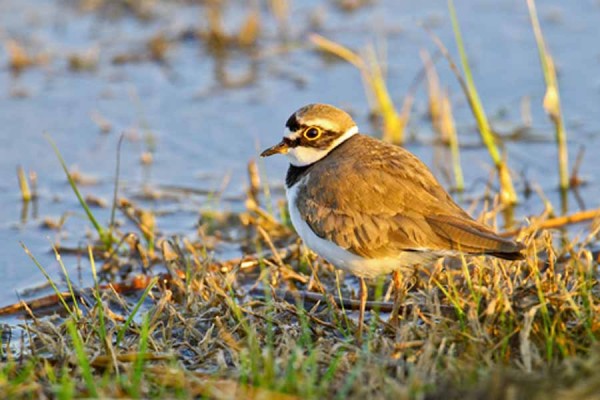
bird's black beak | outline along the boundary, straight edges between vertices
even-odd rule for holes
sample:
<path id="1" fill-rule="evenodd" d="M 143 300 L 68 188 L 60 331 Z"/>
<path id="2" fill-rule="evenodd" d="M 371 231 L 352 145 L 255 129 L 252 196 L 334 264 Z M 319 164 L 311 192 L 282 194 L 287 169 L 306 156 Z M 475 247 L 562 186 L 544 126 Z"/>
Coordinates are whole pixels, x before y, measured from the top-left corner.
<path id="1" fill-rule="evenodd" d="M 286 154 L 289 150 L 290 147 L 285 139 L 279 143 L 263 151 L 260 155 L 262 157 L 266 157 L 271 156 L 275 154 Z"/>

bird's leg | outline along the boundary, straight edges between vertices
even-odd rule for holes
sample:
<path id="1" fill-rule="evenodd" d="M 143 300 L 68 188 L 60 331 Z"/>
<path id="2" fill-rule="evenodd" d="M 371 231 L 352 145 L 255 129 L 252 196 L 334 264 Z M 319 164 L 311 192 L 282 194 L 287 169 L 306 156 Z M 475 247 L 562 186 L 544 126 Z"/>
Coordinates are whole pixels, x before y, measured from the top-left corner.
<path id="1" fill-rule="evenodd" d="M 358 327 L 357 338 L 359 342 L 362 340 L 362 335 L 366 305 L 368 293 L 367 286 L 364 278 L 360 277 L 359 280 L 359 301 L 360 299 L 359 316 Z"/>
<path id="2" fill-rule="evenodd" d="M 392 279 L 394 290 L 394 305 L 390 319 L 393 325 L 397 327 L 399 320 L 398 316 L 403 297 L 402 280 L 402 274 L 398 271 L 394 271 L 392 275 Z"/>

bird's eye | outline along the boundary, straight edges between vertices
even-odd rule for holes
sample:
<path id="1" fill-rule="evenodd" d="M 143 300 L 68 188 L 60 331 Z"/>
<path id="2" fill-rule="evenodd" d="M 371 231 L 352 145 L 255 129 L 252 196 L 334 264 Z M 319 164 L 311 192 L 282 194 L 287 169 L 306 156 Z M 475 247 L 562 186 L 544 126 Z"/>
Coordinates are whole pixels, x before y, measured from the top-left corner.
<path id="1" fill-rule="evenodd" d="M 304 137 L 309 140 L 315 140 L 321 136 L 321 130 L 315 127 L 310 127 L 312 128 L 308 128 L 304 133 Z"/>

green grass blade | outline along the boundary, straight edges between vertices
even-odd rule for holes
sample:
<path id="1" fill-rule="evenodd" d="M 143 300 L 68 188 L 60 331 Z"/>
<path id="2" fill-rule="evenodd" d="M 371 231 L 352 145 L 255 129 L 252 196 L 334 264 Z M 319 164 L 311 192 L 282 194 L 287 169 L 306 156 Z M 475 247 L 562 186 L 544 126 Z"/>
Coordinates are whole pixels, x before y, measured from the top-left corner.
<path id="1" fill-rule="evenodd" d="M 61 255 L 60 255 L 56 246 L 52 245 L 53 250 L 55 254 L 56 259 L 61 267 L 63 273 L 70 293 L 72 297 L 73 301 L 73 306 L 76 311 L 78 316 L 82 315 L 79 305 L 76 299 L 75 293 L 67 270 L 62 259 Z"/>
<path id="2" fill-rule="evenodd" d="M 498 175 L 501 188 L 501 199 L 504 204 L 515 204 L 518 200 L 508 169 L 495 143 L 493 134 L 473 79 L 467 55 L 465 50 L 459 25 L 455 10 L 454 4 L 452 0 L 448 0 L 448 6 L 449 10 L 456 42 L 459 53 L 464 74 L 468 101 L 476 120 L 482 140 L 487 148 L 497 170 Z"/>
<path id="3" fill-rule="evenodd" d="M 149 315 L 146 315 L 143 320 L 140 335 L 140 341 L 139 343 L 138 354 L 135 360 L 133 370 L 133 374 L 131 378 L 131 393 L 134 398 L 140 398 L 140 394 L 139 390 L 144 371 L 144 366 L 146 358 L 146 353 L 148 346 L 148 340 L 150 332 L 150 319 Z"/>
<path id="4" fill-rule="evenodd" d="M 472 108 L 479 127 L 482 138 L 491 156 L 493 161 L 496 165 L 502 162 L 501 156 L 495 144 L 489 123 L 481 102 L 478 92 L 475 86 L 463 41 L 461 32 L 453 2 L 452 0 L 448 0 L 448 4 L 450 12 L 451 20 L 457 46 L 459 53 L 467 87 Z"/>
<path id="5" fill-rule="evenodd" d="M 72 400 L 75 396 L 75 391 L 76 383 L 71 377 L 67 368 L 62 368 L 60 382 L 57 386 L 56 397 L 60 400 Z"/>
<path id="6" fill-rule="evenodd" d="M 86 354 L 85 351 L 83 342 L 73 321 L 69 319 L 66 322 L 67 329 L 71 337 L 76 355 L 82 374 L 84 381 L 89 392 L 89 397 L 98 397 L 98 395 L 90 363 Z"/>
<path id="7" fill-rule="evenodd" d="M 58 297 L 61 303 L 65 309 L 73 319 L 77 321 L 78 317 L 68 305 L 62 293 L 58 288 L 45 269 L 34 256 L 23 242 L 20 242 L 20 244 L 26 253 L 32 260 L 37 267 L 44 276 L 53 289 L 55 293 Z M 72 300 L 76 301 L 75 299 Z"/>
<path id="8" fill-rule="evenodd" d="M 123 338 L 125 333 L 129 327 L 135 316 L 139 310 L 145 299 L 147 297 L 151 290 L 158 281 L 158 277 L 154 277 L 150 282 L 144 291 L 142 295 L 134 307 L 132 311 L 118 333 L 116 342 L 115 347 L 119 345 Z"/>
<path id="9" fill-rule="evenodd" d="M 111 208 L 110 220 L 109 225 L 109 234 L 111 234 L 115 224 L 115 218 L 116 214 L 117 202 L 118 191 L 119 185 L 118 186 L 120 171 L 120 156 L 122 143 L 124 138 L 124 134 L 121 134 L 117 145 L 117 149 L 116 162 L 114 183 L 113 200 Z"/>
<path id="10" fill-rule="evenodd" d="M 96 307 L 98 311 L 99 317 L 99 325 L 97 329 L 98 334 L 103 344 L 107 343 L 106 342 L 106 331 L 104 310 L 104 306 L 102 300 L 101 301 L 100 289 L 97 276 L 97 272 L 94 258 L 93 256 L 92 247 L 88 245 L 88 252 L 94 283 L 94 297 L 96 301 Z"/>
<path id="11" fill-rule="evenodd" d="M 80 204 L 84 210 L 88 218 L 98 233 L 100 239 L 108 249 L 114 241 L 111 234 L 106 232 L 96 219 L 93 214 L 87 203 L 79 191 L 75 182 L 68 170 L 66 163 L 54 141 L 50 136 L 46 134 L 45 137 L 52 147 L 67 177 L 68 181 Z"/>
<path id="12" fill-rule="evenodd" d="M 338 326 L 341 332 L 347 337 L 351 337 L 350 328 L 350 324 L 347 312 L 345 309 L 344 304 L 341 288 L 340 274 L 339 270 L 335 270 L 335 282 L 336 286 L 337 294 L 340 304 L 340 308 L 342 312 L 342 320 L 340 321 Z M 345 323 L 342 325 L 342 321 Z"/>

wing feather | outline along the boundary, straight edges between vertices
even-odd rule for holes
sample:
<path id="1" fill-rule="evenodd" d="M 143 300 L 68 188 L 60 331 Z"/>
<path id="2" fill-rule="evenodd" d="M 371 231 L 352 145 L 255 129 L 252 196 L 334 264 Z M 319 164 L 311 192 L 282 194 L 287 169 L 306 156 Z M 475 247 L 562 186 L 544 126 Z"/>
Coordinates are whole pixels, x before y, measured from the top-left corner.
<path id="1" fill-rule="evenodd" d="M 403 251 L 418 251 L 423 250 L 440 251 L 453 250 L 476 254 L 494 254 L 511 258 L 523 248 L 520 244 L 500 237 L 487 227 L 473 219 L 456 204 L 422 162 L 406 150 L 362 135 L 355 135 L 313 166 L 308 174 L 309 184 L 299 191 L 296 204 L 311 229 L 320 237 L 331 241 L 343 248 L 363 257 L 373 258 L 394 256 Z"/>

